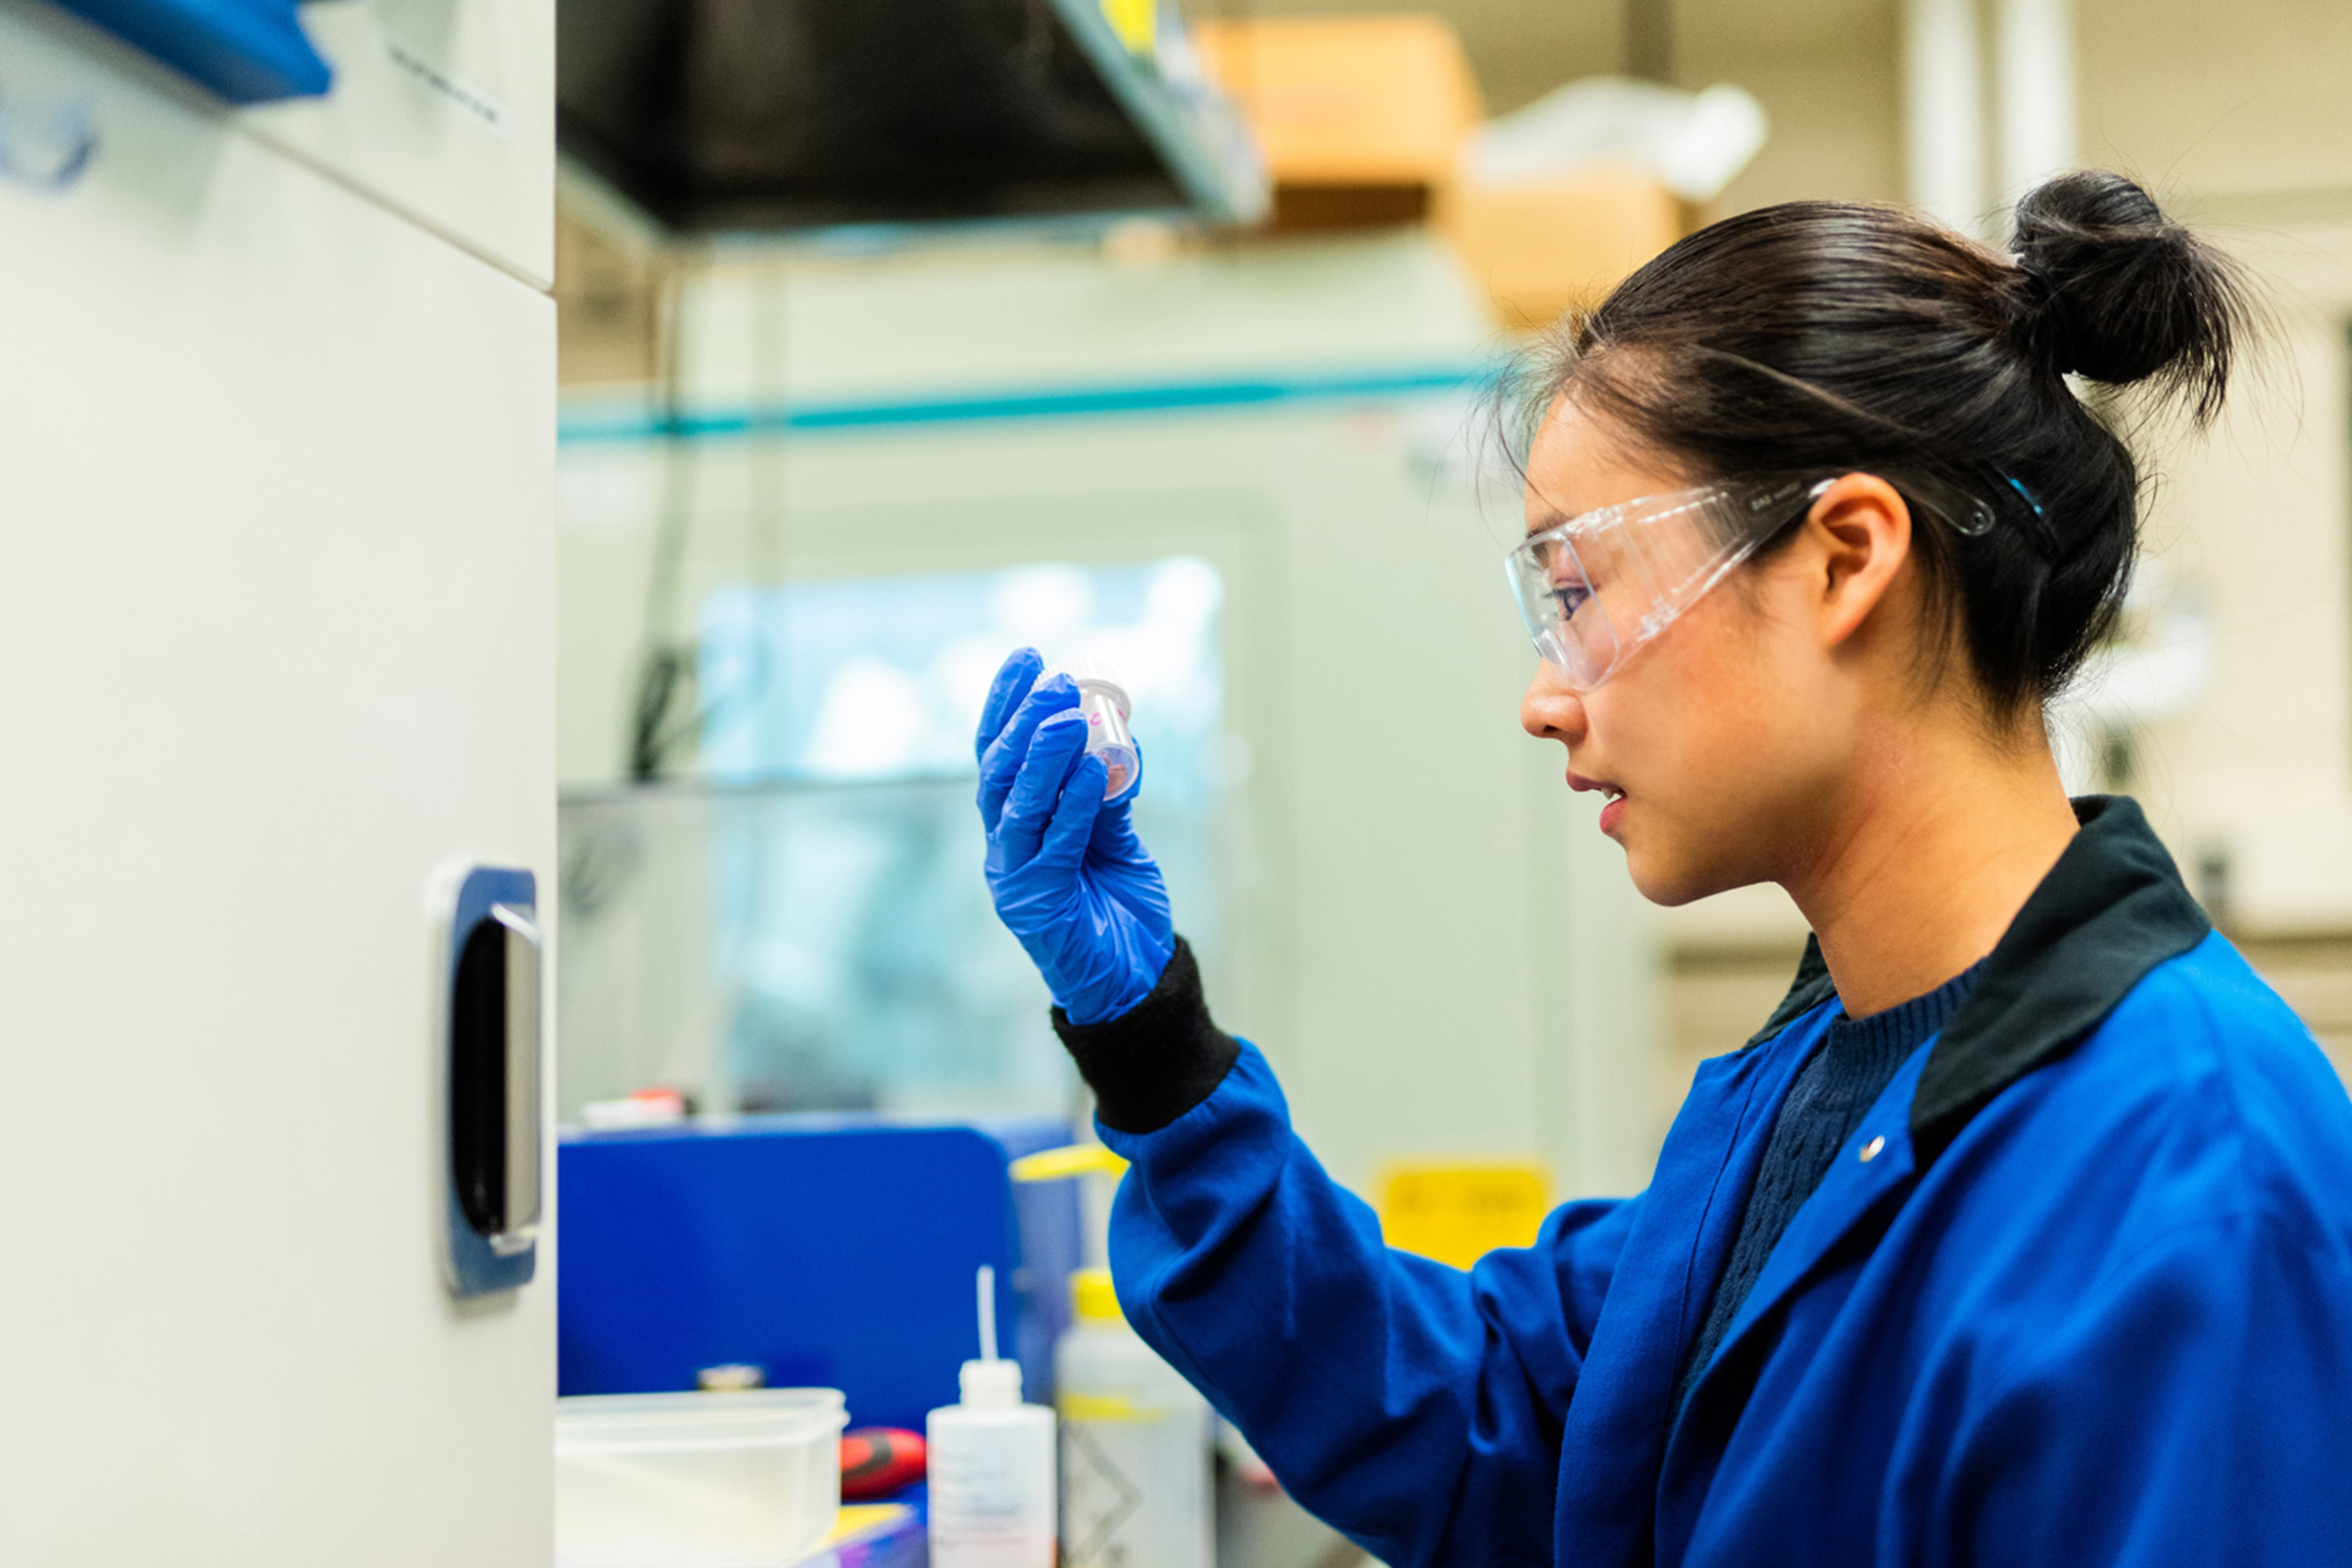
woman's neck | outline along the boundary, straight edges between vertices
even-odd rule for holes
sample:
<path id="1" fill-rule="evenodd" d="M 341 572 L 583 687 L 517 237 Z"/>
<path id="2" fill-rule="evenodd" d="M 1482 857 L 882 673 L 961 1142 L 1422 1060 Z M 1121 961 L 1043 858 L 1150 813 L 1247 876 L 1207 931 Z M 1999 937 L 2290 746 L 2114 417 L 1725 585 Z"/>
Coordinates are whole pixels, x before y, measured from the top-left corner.
<path id="1" fill-rule="evenodd" d="M 2042 730 L 2039 710 L 2024 717 L 2005 744 L 1989 743 L 1981 730 L 1968 722 L 1925 725 L 1890 737 L 1863 760 L 1843 790 L 1836 826 L 1818 841 L 1830 847 L 1781 879 L 1811 924 L 1845 1011 L 1860 1018 L 1930 991 L 1990 952 L 2078 828 Z"/>

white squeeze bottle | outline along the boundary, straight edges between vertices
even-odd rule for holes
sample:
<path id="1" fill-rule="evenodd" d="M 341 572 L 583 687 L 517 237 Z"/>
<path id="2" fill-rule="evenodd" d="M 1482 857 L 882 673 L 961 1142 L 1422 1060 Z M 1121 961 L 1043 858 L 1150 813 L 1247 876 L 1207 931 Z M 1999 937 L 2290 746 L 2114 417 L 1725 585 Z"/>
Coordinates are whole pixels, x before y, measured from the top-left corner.
<path id="1" fill-rule="evenodd" d="M 1213 1415 L 1204 1398 L 1134 1332 L 1122 1315 L 1108 1270 L 1096 1268 L 1073 1273 L 1074 1321 L 1055 1348 L 1055 1389 L 1062 1421 L 1064 1568 L 1213 1568 L 1214 1526 L 1211 1444 Z"/>
<path id="2" fill-rule="evenodd" d="M 982 1358 L 961 1364 L 961 1403 L 934 1409 L 927 1416 L 929 1481 L 929 1543 L 930 1568 L 1054 1568 L 1056 1544 L 1055 1417 L 1052 1408 L 1023 1403 L 1021 1365 L 998 1356 L 994 1306 L 994 1269 L 982 1266 L 978 1281 Z"/>

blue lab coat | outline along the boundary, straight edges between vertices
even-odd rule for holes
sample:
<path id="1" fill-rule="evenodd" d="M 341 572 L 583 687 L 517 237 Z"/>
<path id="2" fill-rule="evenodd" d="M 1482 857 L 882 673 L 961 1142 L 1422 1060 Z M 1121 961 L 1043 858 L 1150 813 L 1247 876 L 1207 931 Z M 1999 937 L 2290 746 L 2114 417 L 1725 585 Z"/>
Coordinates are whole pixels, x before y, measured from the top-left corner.
<path id="1" fill-rule="evenodd" d="M 2352 1102 L 2305 1029 L 2204 919 L 2131 802 L 2086 800 L 2084 828 L 2002 941 L 1961 1012 L 1905 1064 L 1797 1215 L 1684 1406 L 1671 1400 L 1785 1093 L 1838 1009 L 1816 949 L 1773 1020 L 1745 1049 L 1704 1063 L 1640 1196 L 1570 1203 L 1549 1216 L 1533 1247 L 1494 1252 L 1466 1272 L 1385 1248 L 1372 1211 L 1332 1181 L 1295 1135 L 1265 1059 L 1210 1024 L 1188 952 L 1132 1015 L 1064 1034 L 1097 1091 L 1105 1141 L 1134 1163 L 1115 1202 L 1111 1254 L 1121 1300 L 1138 1331 L 1234 1420 L 1297 1499 L 1390 1565 L 1659 1564 L 1664 1568 L 2352 1563 Z"/>

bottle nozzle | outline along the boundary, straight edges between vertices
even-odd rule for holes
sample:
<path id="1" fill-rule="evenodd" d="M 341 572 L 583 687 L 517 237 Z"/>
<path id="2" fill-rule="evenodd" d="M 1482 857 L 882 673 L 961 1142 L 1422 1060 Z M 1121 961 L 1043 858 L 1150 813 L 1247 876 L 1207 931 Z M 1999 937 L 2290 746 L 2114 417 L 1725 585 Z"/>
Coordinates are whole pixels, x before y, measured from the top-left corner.
<path id="1" fill-rule="evenodd" d="M 1019 1363 L 1000 1358 L 996 1320 L 995 1271 L 992 1266 L 982 1264 L 977 1271 L 977 1298 L 981 1358 L 962 1363 L 960 1375 L 960 1394 L 964 1405 L 989 1407 L 1003 1407 L 1020 1405 L 1022 1397 L 1022 1370 Z"/>
<path id="2" fill-rule="evenodd" d="M 981 1360 L 992 1363 L 1000 1361 L 995 1314 L 995 1272 L 992 1265 L 982 1265 L 978 1270 L 977 1282 Z"/>

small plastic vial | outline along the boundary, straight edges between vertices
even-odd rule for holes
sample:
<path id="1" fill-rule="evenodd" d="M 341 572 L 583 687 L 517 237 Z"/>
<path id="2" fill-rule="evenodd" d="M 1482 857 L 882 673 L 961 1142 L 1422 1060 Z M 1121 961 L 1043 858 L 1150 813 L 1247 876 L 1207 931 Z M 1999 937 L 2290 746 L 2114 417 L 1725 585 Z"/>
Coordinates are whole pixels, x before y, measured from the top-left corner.
<path id="1" fill-rule="evenodd" d="M 1054 672 L 1069 676 L 1078 689 L 1079 710 L 1086 716 L 1088 731 L 1087 748 L 1089 754 L 1102 758 L 1108 772 L 1105 800 L 1116 800 L 1130 793 L 1139 782 L 1140 760 L 1128 727 L 1132 706 L 1123 688 L 1088 662 L 1076 661 L 1057 667 Z"/>

